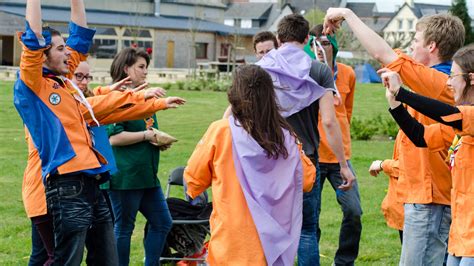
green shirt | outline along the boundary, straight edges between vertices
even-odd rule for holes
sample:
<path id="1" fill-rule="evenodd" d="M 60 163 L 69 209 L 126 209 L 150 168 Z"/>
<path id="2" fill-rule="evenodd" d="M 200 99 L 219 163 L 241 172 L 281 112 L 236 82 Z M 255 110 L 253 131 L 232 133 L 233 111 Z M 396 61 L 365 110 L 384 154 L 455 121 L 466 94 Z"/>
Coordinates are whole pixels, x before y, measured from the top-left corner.
<path id="1" fill-rule="evenodd" d="M 118 170 L 115 174 L 111 176 L 110 185 L 110 189 L 115 190 L 142 189 L 147 188 L 159 187 L 160 183 L 157 177 L 160 153 L 158 148 L 147 141 L 142 141 L 137 143 L 125 146 L 112 146 Z M 125 131 L 132 132 L 137 132 L 146 130 L 146 124 L 145 120 L 133 120 L 109 125 L 107 129 L 109 137 Z M 151 116 L 154 120 L 153 127 L 158 128 L 156 115 Z"/>

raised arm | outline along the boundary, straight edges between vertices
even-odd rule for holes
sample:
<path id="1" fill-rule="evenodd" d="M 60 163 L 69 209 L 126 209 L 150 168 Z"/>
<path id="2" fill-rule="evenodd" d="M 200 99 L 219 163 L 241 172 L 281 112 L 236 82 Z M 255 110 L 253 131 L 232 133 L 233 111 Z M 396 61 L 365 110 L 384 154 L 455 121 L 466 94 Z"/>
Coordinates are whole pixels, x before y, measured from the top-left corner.
<path id="1" fill-rule="evenodd" d="M 71 79 L 74 72 L 77 67 L 81 61 L 86 61 L 88 52 L 92 44 L 93 38 L 95 31 L 94 29 L 88 29 L 87 24 L 85 10 L 83 0 L 71 0 L 71 20 L 69 24 L 69 37 L 66 42 L 67 48 L 70 52 L 70 56 L 68 62 L 69 73 L 65 76 L 70 79 Z"/>
<path id="2" fill-rule="evenodd" d="M 382 80 L 387 90 L 386 96 L 392 109 L 394 109 L 402 102 L 410 106 L 417 111 L 425 115 L 438 122 L 442 123 L 460 130 L 462 129 L 462 120 L 446 121 L 442 118 L 444 117 L 461 112 L 458 108 L 445 103 L 410 92 L 401 87 L 401 79 L 399 74 L 395 72 L 389 71 L 382 74 Z"/>
<path id="3" fill-rule="evenodd" d="M 326 34 L 333 34 L 339 27 L 344 19 L 353 32 L 356 37 L 371 56 L 384 65 L 391 63 L 397 59 L 397 55 L 390 46 L 384 39 L 371 29 L 354 14 L 352 10 L 345 8 L 329 8 L 327 11 L 324 23 L 324 30 Z"/>
<path id="4" fill-rule="evenodd" d="M 26 13 L 25 17 L 31 29 L 36 35 L 38 38 L 42 38 L 42 30 L 41 1 L 39 0 L 28 0 L 26 6 Z"/>
<path id="5" fill-rule="evenodd" d="M 37 91 L 41 89 L 42 77 L 42 72 L 44 57 L 44 51 L 51 45 L 51 37 L 48 31 L 42 32 L 41 11 L 40 0 L 28 0 L 26 8 L 26 30 L 22 33 L 18 33 L 18 38 L 22 45 L 22 51 L 20 63 L 20 79 L 29 88 L 33 91 Z"/>
<path id="6" fill-rule="evenodd" d="M 71 5 L 71 21 L 78 25 L 82 27 L 87 28 L 87 24 L 85 8 L 83 0 L 72 0 L 70 1 Z"/>
<path id="7" fill-rule="evenodd" d="M 443 117 L 458 113 L 460 113 L 460 111 L 457 107 L 429 98 L 413 93 L 408 91 L 401 87 L 396 97 L 396 100 L 403 102 L 407 104 L 419 112 L 431 118 L 436 121 L 441 123 L 455 128 L 462 131 L 462 119 L 451 121 L 444 121 Z"/>

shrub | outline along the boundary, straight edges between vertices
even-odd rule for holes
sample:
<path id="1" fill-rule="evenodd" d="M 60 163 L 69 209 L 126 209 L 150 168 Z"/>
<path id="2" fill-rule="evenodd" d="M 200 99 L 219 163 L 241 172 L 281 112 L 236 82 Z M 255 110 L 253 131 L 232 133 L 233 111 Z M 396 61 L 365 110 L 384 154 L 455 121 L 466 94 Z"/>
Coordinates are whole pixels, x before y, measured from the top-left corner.
<path id="1" fill-rule="evenodd" d="M 370 120 L 360 120 L 356 118 L 352 118 L 351 125 L 351 138 L 358 140 L 370 140 L 375 133 L 377 132 L 377 128 L 372 124 Z"/>
<path id="2" fill-rule="evenodd" d="M 383 118 L 380 114 L 375 117 L 371 119 L 362 120 L 356 119 L 358 118 L 353 118 L 351 124 L 351 138 L 359 140 L 369 140 L 375 135 L 388 136 L 392 138 L 396 137 L 398 130 L 398 126 L 395 121 L 391 118 Z"/>

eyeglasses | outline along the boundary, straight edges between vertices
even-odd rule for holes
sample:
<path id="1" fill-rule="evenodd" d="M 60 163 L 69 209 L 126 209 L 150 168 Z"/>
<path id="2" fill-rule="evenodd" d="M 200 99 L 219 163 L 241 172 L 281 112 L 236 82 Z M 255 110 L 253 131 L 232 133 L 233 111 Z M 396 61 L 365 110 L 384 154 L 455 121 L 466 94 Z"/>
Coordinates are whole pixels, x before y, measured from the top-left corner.
<path id="1" fill-rule="evenodd" d="M 74 75 L 77 81 L 82 82 L 84 78 L 88 80 L 86 81 L 90 81 L 89 82 L 93 80 L 93 76 L 88 75 L 88 74 L 86 75 L 82 73 L 74 73 Z"/>
<path id="2" fill-rule="evenodd" d="M 469 74 L 467 73 L 454 73 L 452 71 L 448 77 L 448 79 L 452 79 L 458 76 L 461 76 Z"/>
<path id="3" fill-rule="evenodd" d="M 318 40 L 320 44 L 324 47 L 328 47 L 332 45 L 331 44 L 330 41 L 322 41 Z"/>

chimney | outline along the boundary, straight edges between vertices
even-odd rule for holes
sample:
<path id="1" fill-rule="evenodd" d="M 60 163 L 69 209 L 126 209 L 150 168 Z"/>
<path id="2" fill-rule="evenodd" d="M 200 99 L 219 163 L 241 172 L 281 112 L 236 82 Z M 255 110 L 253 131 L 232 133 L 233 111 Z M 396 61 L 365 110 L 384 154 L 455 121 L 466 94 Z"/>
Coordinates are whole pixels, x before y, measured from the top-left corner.
<path id="1" fill-rule="evenodd" d="M 156 17 L 160 16 L 160 1 L 162 0 L 154 0 L 154 14 Z"/>

